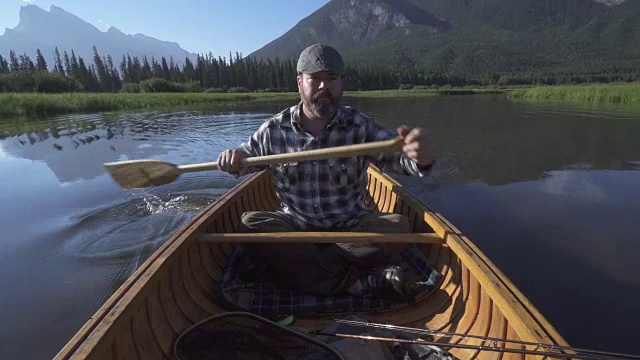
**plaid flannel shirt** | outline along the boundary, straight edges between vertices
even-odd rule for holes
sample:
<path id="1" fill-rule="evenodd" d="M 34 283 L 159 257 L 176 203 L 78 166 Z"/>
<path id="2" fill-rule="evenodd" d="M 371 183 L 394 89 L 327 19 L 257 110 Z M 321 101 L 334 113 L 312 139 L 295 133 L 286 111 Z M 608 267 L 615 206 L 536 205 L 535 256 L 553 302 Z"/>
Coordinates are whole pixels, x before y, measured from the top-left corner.
<path id="1" fill-rule="evenodd" d="M 360 216 L 368 212 L 365 203 L 367 180 L 367 167 L 371 162 L 385 171 L 420 176 L 427 175 L 418 169 L 416 163 L 401 153 L 369 157 L 363 156 L 273 165 L 272 168 L 275 179 L 276 193 L 282 205 L 282 211 L 292 215 L 292 219 L 302 230 L 312 227 L 330 230 L 348 227 L 355 224 Z M 340 106 L 337 114 L 320 136 L 315 137 L 301 128 L 300 123 L 301 103 L 285 110 L 264 122 L 246 143 L 241 144 L 240 148 L 248 157 L 269 155 L 385 140 L 395 137 L 395 133 L 379 125 L 366 115 L 348 106 Z"/>

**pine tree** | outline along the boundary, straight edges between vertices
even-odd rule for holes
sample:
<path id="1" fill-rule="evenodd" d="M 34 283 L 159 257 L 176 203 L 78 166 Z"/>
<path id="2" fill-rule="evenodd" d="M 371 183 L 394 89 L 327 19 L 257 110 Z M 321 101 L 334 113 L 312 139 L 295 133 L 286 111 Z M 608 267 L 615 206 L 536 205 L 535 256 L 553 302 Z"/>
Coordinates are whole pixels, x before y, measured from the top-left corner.
<path id="1" fill-rule="evenodd" d="M 83 86 L 87 91 L 91 91 L 95 90 L 91 87 L 91 82 L 89 78 L 90 76 L 87 69 L 83 59 L 82 57 L 78 57 L 78 79 Z"/>
<path id="2" fill-rule="evenodd" d="M 22 71 L 31 72 L 35 72 L 36 68 L 36 67 L 30 58 L 25 52 L 24 54 L 19 57 L 19 63 L 20 61 L 19 69 Z"/>
<path id="3" fill-rule="evenodd" d="M 150 72 L 148 75 L 145 75 L 145 71 L 143 66 L 141 66 L 140 61 L 138 57 L 134 57 L 132 62 L 129 66 L 130 75 L 133 83 L 139 83 L 140 81 L 150 79 L 148 78 L 151 78 Z"/>
<path id="4" fill-rule="evenodd" d="M 144 56 L 141 74 L 141 79 L 144 80 L 150 79 L 153 75 L 151 67 L 148 61 L 146 56 Z M 139 68 L 139 62 L 137 58 L 135 58 L 133 63 L 137 62 Z"/>
<path id="5" fill-rule="evenodd" d="M 194 66 L 193 65 L 188 56 L 185 59 L 185 63 L 183 67 L 183 73 L 184 81 L 186 82 L 190 82 L 195 80 Z"/>
<path id="6" fill-rule="evenodd" d="M 79 81 L 80 81 L 80 67 L 77 59 L 73 50 L 71 52 L 71 76 L 75 79 Z"/>
<path id="7" fill-rule="evenodd" d="M 156 61 L 154 57 L 152 57 L 151 61 L 152 77 L 160 78 L 164 77 L 163 76 L 162 66 Z"/>
<path id="8" fill-rule="evenodd" d="M 122 58 L 120 65 L 120 70 L 122 75 L 122 79 L 124 83 L 130 83 L 131 81 L 130 77 L 127 63 L 127 59 L 128 55 L 127 56 L 123 55 Z M 130 61 L 130 56 L 129 58 L 129 63 Z"/>
<path id="9" fill-rule="evenodd" d="M 38 71 L 48 71 L 47 65 L 45 60 L 40 50 L 41 49 L 37 49 L 36 54 L 36 67 Z"/>
<path id="10" fill-rule="evenodd" d="M 99 85 L 99 89 L 103 91 L 110 91 L 111 87 L 110 78 L 105 63 L 98 53 L 97 48 L 93 45 L 93 61 L 94 65 L 93 70 L 94 77 L 96 77 Z"/>
<path id="11" fill-rule="evenodd" d="M 6 59 L 1 56 L 3 55 L 0 55 L 0 73 L 7 73 L 11 70 L 9 70 L 9 65 Z"/>
<path id="12" fill-rule="evenodd" d="M 97 73 L 96 68 L 94 64 L 91 64 L 88 68 L 89 80 L 90 78 L 91 85 L 90 85 L 92 89 L 95 89 L 92 91 L 103 91 L 103 88 L 100 82 L 99 76 Z"/>
<path id="13" fill-rule="evenodd" d="M 107 55 L 107 69 L 110 80 L 110 84 L 111 86 L 110 91 L 114 92 L 118 90 L 122 87 L 122 82 L 118 73 L 114 65 L 111 55 Z"/>
<path id="14" fill-rule="evenodd" d="M 170 57 L 169 65 L 171 77 L 171 80 L 175 82 L 184 82 L 183 76 L 182 72 L 176 63 L 174 62 L 173 57 Z"/>
<path id="15" fill-rule="evenodd" d="M 248 85 L 247 81 L 246 70 L 244 62 L 240 54 L 236 52 L 235 58 L 232 66 L 234 82 L 236 86 L 247 87 Z"/>
<path id="16" fill-rule="evenodd" d="M 211 74 L 215 77 L 215 81 L 218 85 L 217 87 L 229 87 L 229 78 L 227 68 L 227 63 L 225 57 L 218 57 L 218 62 L 219 63 L 215 64 L 215 60 L 211 59 L 214 61 L 215 71 Z"/>
<path id="17" fill-rule="evenodd" d="M 166 80 L 169 81 L 171 81 L 171 74 L 166 60 L 164 56 L 162 56 L 161 61 L 161 77 Z"/>
<path id="18" fill-rule="evenodd" d="M 205 77 L 205 61 L 204 57 L 199 54 L 198 53 L 196 60 L 196 65 L 194 68 L 194 79 L 200 82 L 200 84 L 203 88 L 207 89 L 210 87 Z"/>
<path id="19" fill-rule="evenodd" d="M 57 72 L 61 74 L 61 75 L 65 75 L 65 72 L 62 63 L 61 57 L 59 51 L 57 47 L 55 47 L 54 52 L 54 72 Z"/>
<path id="20" fill-rule="evenodd" d="M 16 72 L 20 71 L 20 63 L 16 54 L 15 52 L 16 51 L 10 50 L 9 54 L 10 58 L 10 71 L 12 72 Z"/>
<path id="21" fill-rule="evenodd" d="M 71 62 L 68 54 L 65 50 L 63 54 L 63 58 L 64 56 L 65 73 L 67 76 L 71 76 Z"/>

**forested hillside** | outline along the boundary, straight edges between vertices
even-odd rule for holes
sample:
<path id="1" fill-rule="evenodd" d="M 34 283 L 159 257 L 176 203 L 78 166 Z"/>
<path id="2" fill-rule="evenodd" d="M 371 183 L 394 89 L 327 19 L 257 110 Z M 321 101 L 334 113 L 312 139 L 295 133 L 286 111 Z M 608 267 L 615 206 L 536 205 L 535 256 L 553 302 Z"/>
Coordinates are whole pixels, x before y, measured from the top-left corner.
<path id="1" fill-rule="evenodd" d="M 319 41 L 330 43 L 342 50 L 349 63 L 356 65 L 366 65 L 417 73 L 418 78 L 430 77 L 460 78 L 469 83 L 496 84 L 502 77 L 502 83 L 563 83 L 567 82 L 637 80 L 640 69 L 640 1 L 612 2 L 608 5 L 592 0 L 334 0 L 305 19 L 284 35 L 251 55 L 259 58 L 277 56 L 293 57 L 309 43 Z"/>

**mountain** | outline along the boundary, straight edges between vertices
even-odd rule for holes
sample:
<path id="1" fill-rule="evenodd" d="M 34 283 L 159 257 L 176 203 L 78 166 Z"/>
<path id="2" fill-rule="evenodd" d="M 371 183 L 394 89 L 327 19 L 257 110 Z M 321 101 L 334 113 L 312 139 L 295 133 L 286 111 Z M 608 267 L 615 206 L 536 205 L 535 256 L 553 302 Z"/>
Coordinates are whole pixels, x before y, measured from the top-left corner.
<path id="1" fill-rule="evenodd" d="M 407 29 L 413 25 L 421 26 L 434 32 L 448 31 L 452 25 L 411 3 L 399 1 L 369 0 L 333 0 L 308 17 L 299 22 L 296 26 L 280 37 L 250 55 L 252 57 L 275 58 L 273 57 L 288 58 L 297 57 L 302 49 L 315 42 L 325 42 L 343 50 L 367 45 L 385 37 L 390 32 L 397 29 Z"/>
<path id="2" fill-rule="evenodd" d="M 40 49 L 50 68 L 54 63 L 54 50 L 56 45 L 61 55 L 66 51 L 70 54 L 72 50 L 86 61 L 92 62 L 93 56 L 92 46 L 95 46 L 101 56 L 111 55 L 115 63 L 119 63 L 123 55 L 127 54 L 141 58 L 145 55 L 150 59 L 154 57 L 159 60 L 163 55 L 168 61 L 172 56 L 176 64 L 182 64 L 188 55 L 193 61 L 196 56 L 181 48 L 177 43 L 160 40 L 140 34 L 128 35 L 113 27 L 104 32 L 74 15 L 59 7 L 51 6 L 49 12 L 34 5 L 21 6 L 19 17 L 19 24 L 12 29 L 6 29 L 4 34 L 0 38 L 0 53 L 3 57 L 8 58 L 10 50 L 14 50 L 18 56 L 25 53 L 35 60 L 36 49 Z"/>
<path id="3" fill-rule="evenodd" d="M 483 78 L 505 74 L 535 73 L 541 76 L 568 72 L 586 74 L 616 71 L 637 73 L 640 68 L 640 1 L 635 0 L 380 0 L 332 0 L 275 40 L 248 56 L 259 58 L 297 58 L 301 50 L 315 42 L 324 42 L 332 45 L 342 52 L 348 64 L 371 64 L 407 68 L 418 68 L 470 78 Z"/>

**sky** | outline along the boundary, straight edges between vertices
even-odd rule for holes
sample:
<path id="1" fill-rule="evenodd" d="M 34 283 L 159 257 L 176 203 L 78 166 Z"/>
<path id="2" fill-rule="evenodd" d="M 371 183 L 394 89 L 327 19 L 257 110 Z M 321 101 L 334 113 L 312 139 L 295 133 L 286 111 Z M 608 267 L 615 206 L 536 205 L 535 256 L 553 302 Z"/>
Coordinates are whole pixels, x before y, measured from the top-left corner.
<path id="1" fill-rule="evenodd" d="M 0 35 L 5 33 L 5 28 L 13 28 L 18 24 L 20 7 L 29 4 L 37 5 L 48 12 L 52 4 L 79 17 L 103 31 L 112 26 L 127 34 L 140 33 L 160 40 L 177 42 L 183 49 L 195 53 L 211 53 L 216 56 L 239 53 L 246 56 L 287 32 L 301 20 L 326 4 L 330 0 L 90 0 L 0 0 Z"/>

